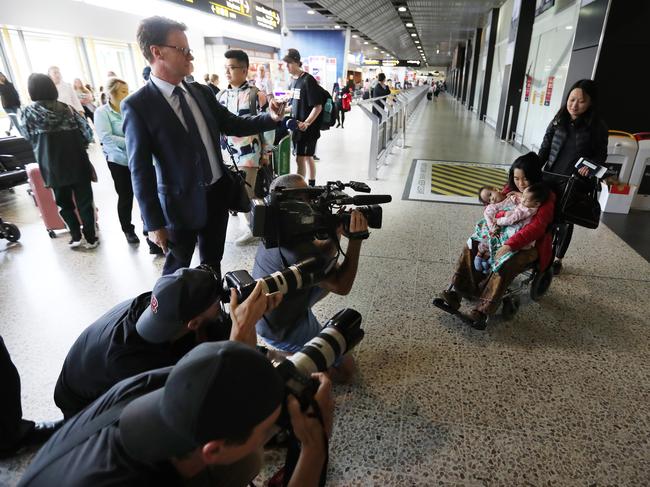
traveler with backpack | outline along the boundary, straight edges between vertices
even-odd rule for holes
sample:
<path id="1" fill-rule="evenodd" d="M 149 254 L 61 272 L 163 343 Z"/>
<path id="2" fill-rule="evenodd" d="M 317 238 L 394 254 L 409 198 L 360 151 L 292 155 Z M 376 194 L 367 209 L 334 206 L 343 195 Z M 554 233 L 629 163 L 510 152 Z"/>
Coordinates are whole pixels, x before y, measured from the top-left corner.
<path id="1" fill-rule="evenodd" d="M 251 86 L 247 81 L 249 58 L 243 50 L 228 50 L 224 55 L 226 59 L 225 69 L 228 87 L 217 94 L 217 101 L 223 105 L 232 113 L 239 116 L 255 116 L 267 106 L 268 102 L 266 94 L 255 86 Z M 267 144 L 263 133 L 246 136 L 222 136 L 222 150 L 225 162 L 229 160 L 231 154 L 238 167 L 246 173 L 247 190 L 250 198 L 255 197 L 254 190 L 259 168 L 268 164 Z M 234 241 L 236 245 L 244 245 L 255 241 L 248 224 L 248 216 L 243 213 L 239 213 L 241 223 L 244 228 L 244 233 Z"/>
<path id="2" fill-rule="evenodd" d="M 349 88 L 350 87 L 346 86 L 341 89 L 337 102 L 338 111 L 337 116 L 337 123 L 336 127 L 344 128 L 345 113 L 351 110 L 351 102 L 352 96 Z"/>
<path id="3" fill-rule="evenodd" d="M 294 130 L 292 135 L 297 164 L 297 172 L 305 178 L 307 171 L 307 165 L 309 168 L 309 176 L 308 180 L 310 185 L 315 185 L 316 169 L 314 159 L 316 143 L 320 135 L 320 129 L 319 116 L 323 109 L 323 104 L 331 100 L 324 101 L 323 89 L 319 86 L 314 77 L 302 70 L 302 64 L 299 51 L 291 47 L 283 59 L 287 66 L 288 71 L 294 79 L 289 86 L 288 95 L 291 111 L 291 118 L 298 120 L 298 130 Z"/>

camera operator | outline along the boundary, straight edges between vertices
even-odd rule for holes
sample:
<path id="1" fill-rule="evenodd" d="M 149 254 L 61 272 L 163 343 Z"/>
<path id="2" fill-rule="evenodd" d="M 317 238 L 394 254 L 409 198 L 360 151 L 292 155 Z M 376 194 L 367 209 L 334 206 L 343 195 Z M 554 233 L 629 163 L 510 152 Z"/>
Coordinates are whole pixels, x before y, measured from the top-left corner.
<path id="1" fill-rule="evenodd" d="M 198 345 L 174 366 L 146 372 L 119 382 L 85 410 L 71 419 L 44 445 L 28 468 L 19 485 L 32 487 L 58 485 L 69 487 L 118 485 L 123 486 L 244 486 L 254 479 L 261 467 L 261 448 L 275 432 L 285 392 L 284 384 L 278 372 L 264 356 L 251 347 L 235 342 L 217 342 Z M 288 398 L 288 408 L 294 431 L 302 445 L 299 459 L 288 485 L 294 487 L 316 487 L 326 458 L 326 439 L 331 433 L 333 405 L 330 382 L 324 374 L 314 374 L 320 383 L 315 397 L 322 414 L 322 423 L 314 417 L 314 410 L 310 408 L 303 413 L 293 395 Z"/>
<path id="2" fill-rule="evenodd" d="M 341 295 L 346 295 L 350 292 L 356 276 L 362 240 L 360 237 L 367 236 L 368 224 L 365 216 L 360 211 L 352 211 L 350 221 L 348 237 L 349 241 L 343 262 L 336 264 L 333 271 L 315 287 L 299 290 L 286 296 L 277 308 L 265 314 L 256 326 L 257 333 L 272 350 L 292 354 L 301 350 L 302 346 L 320 332 L 321 325 L 310 309 L 330 292 Z M 328 259 L 336 259 L 338 242 L 333 239 L 292 243 L 282 241 L 278 247 L 268 249 L 261 243 L 258 248 L 253 269 L 253 278 L 257 279 L 284 269 L 288 266 L 313 256 Z M 352 379 L 355 369 L 352 355 L 344 355 L 331 372 L 334 380 L 347 383 Z M 279 177 L 272 182 L 271 191 L 278 187 L 290 188 L 305 188 L 309 186 L 301 175 L 290 174 Z M 343 230 L 340 226 L 337 232 L 338 239 Z"/>
<path id="3" fill-rule="evenodd" d="M 202 341 L 228 338 L 256 347 L 254 324 L 263 313 L 275 307 L 281 299 L 281 295 L 265 295 L 259 285 L 243 303 L 238 305 L 236 295 L 231 296 L 231 314 L 232 326 L 229 336 L 223 323 L 216 321 L 221 315 L 221 306 L 218 296 L 221 286 L 210 270 L 183 268 L 172 274 L 160 277 L 153 290 L 116 305 L 83 331 L 68 353 L 55 387 L 54 400 L 67 419 L 76 414 L 121 380 L 145 371 L 173 365 L 186 353 Z"/>

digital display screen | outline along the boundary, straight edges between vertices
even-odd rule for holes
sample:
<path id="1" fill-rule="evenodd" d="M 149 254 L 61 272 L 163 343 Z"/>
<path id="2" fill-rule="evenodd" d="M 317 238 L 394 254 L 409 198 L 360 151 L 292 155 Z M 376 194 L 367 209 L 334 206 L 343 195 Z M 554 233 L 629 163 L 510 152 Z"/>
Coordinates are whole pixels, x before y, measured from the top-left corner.
<path id="1" fill-rule="evenodd" d="M 253 0 L 166 0 L 181 5 L 203 12 L 218 16 L 218 17 L 277 33 L 280 33 L 281 25 L 280 12 Z"/>

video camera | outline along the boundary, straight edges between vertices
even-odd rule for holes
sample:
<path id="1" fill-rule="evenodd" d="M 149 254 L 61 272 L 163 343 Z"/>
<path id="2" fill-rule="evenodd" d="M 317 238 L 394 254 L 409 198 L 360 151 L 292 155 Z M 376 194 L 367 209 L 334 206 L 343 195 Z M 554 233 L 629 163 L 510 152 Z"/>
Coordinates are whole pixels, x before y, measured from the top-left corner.
<path id="1" fill-rule="evenodd" d="M 355 208 L 366 216 L 370 228 L 381 228 L 382 220 L 382 208 L 379 204 L 391 202 L 391 195 L 362 195 L 350 196 L 343 191 L 346 187 L 358 192 L 369 193 L 371 189 L 365 183 L 352 181 L 348 183 L 334 181 L 322 186 L 295 188 L 276 187 L 265 199 L 253 199 L 251 211 L 250 226 L 253 235 L 262 238 L 266 248 L 274 248 L 284 244 L 320 239 L 335 238 L 337 227 L 342 224 L 348 234 L 351 210 L 335 211 L 346 205 L 365 205 Z M 368 238 L 367 233 L 356 238 Z"/>

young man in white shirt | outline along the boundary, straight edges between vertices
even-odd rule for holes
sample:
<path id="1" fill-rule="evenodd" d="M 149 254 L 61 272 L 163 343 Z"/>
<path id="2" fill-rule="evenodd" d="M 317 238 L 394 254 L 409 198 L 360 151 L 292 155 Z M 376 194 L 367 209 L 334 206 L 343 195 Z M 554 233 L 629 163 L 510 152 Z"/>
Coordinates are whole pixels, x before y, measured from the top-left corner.
<path id="1" fill-rule="evenodd" d="M 59 67 L 55 66 L 51 66 L 48 70 L 48 75 L 54 83 L 58 91 L 58 101 L 71 106 L 83 116 L 84 112 L 82 105 L 71 84 L 63 81 Z"/>

